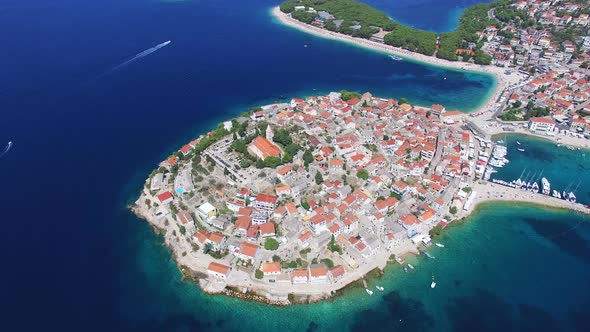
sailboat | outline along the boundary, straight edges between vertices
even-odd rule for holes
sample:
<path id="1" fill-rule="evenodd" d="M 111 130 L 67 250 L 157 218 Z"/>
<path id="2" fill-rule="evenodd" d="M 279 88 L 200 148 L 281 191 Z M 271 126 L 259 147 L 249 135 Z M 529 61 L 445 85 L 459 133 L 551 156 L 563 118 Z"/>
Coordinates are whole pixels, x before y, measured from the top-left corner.
<path id="1" fill-rule="evenodd" d="M 432 276 L 432 281 L 430 286 L 432 289 L 436 287 L 436 284 L 434 276 Z"/>

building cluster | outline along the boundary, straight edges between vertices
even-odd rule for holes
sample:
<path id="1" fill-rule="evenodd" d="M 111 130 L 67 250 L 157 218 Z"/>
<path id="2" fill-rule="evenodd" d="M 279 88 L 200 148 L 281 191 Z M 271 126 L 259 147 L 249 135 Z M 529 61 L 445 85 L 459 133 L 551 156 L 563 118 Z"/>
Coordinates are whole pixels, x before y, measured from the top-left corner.
<path id="1" fill-rule="evenodd" d="M 572 3 L 559 0 L 526 0 L 524 1 L 517 1 L 507 6 L 508 10 L 515 10 L 524 17 L 512 16 L 509 22 L 498 21 L 497 25 L 487 26 L 485 30 L 477 33 L 482 37 L 486 37 L 487 43 L 485 48 L 486 52 L 493 56 L 495 65 L 506 67 L 514 65 L 536 71 L 546 72 L 550 68 L 569 64 L 574 67 L 585 66 L 590 62 L 590 34 L 588 34 L 589 20 L 589 3 Z"/>
<path id="2" fill-rule="evenodd" d="M 374 98 L 369 92 L 343 101 L 341 93 L 332 93 L 326 96 L 314 96 L 303 99 L 293 98 L 290 103 L 271 105 L 250 115 L 251 128 L 262 122 L 269 123 L 265 133 L 254 138 L 248 145 L 247 152 L 261 158 L 280 157 L 284 147 L 273 141 L 273 132 L 281 128 L 299 128 L 291 131 L 295 142 L 305 142 L 292 161 L 272 169 L 248 166 L 248 181 L 237 184 L 232 174 L 214 175 L 226 183 L 221 190 L 209 188 L 209 198 L 203 199 L 201 184 L 186 183 L 182 188 L 195 188 L 194 195 L 184 190 L 173 190 L 162 175 L 152 176 L 150 189 L 154 191 L 152 208 L 154 215 L 183 225 L 192 242 L 212 255 L 213 259 L 199 250 L 192 254 L 209 259 L 208 271 L 215 280 L 237 278 L 246 275 L 254 282 L 261 282 L 267 285 L 317 283 L 335 283 L 360 267 L 373 265 L 377 258 L 406 252 L 422 244 L 430 245 L 429 231 L 437 225 L 446 226 L 448 216 L 464 206 L 467 193 L 458 189 L 467 186 L 475 174 L 477 165 L 473 159 L 473 135 L 463 128 L 464 115 L 459 112 L 446 110 L 444 106 L 418 107 L 391 99 Z M 226 146 L 239 137 L 229 135 L 221 142 Z M 178 168 L 177 177 L 191 172 L 183 172 L 190 164 Z M 226 167 L 225 163 L 214 158 L 219 169 Z M 212 146 L 201 154 L 211 155 Z M 227 155 L 237 153 L 224 150 Z"/>

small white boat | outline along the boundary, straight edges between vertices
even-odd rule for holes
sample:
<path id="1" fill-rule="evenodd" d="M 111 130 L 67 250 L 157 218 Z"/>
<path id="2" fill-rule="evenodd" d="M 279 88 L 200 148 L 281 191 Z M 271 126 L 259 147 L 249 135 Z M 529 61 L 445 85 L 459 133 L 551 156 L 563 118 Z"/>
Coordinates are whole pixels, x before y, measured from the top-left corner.
<path id="1" fill-rule="evenodd" d="M 436 287 L 436 283 L 434 277 L 433 275 L 431 284 L 430 286 L 432 289 Z"/>
<path id="2" fill-rule="evenodd" d="M 519 145 L 521 145 L 521 144 L 518 140 L 515 142 Z"/>
<path id="3" fill-rule="evenodd" d="M 517 150 L 521 152 L 524 152 L 526 150 L 523 148 L 518 148 Z"/>
<path id="4" fill-rule="evenodd" d="M 442 248 L 446 247 L 442 244 L 440 243 L 439 243 L 435 243 L 436 246 Z"/>
<path id="5" fill-rule="evenodd" d="M 307 48 L 309 46 L 306 44 L 304 44 L 304 47 Z"/>
<path id="6" fill-rule="evenodd" d="M 384 288 L 382 286 L 378 286 L 377 284 L 376 289 L 378 289 L 380 291 L 384 291 Z"/>
<path id="7" fill-rule="evenodd" d="M 414 266 L 410 264 L 408 264 L 408 267 L 413 270 L 414 268 Z"/>
<path id="8" fill-rule="evenodd" d="M 365 289 L 368 294 L 371 295 L 373 294 L 373 290 L 372 292 L 371 290 L 367 288 Z"/>

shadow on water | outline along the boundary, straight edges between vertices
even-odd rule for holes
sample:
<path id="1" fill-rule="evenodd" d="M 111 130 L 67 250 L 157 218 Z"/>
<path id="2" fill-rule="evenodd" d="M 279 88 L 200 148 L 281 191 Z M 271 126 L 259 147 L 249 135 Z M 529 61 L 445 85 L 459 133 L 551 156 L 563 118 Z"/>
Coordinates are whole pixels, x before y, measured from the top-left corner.
<path id="1" fill-rule="evenodd" d="M 486 290 L 479 290 L 472 296 L 459 297 L 446 306 L 446 310 L 453 331 L 554 331 L 561 331 L 558 321 L 553 318 L 549 313 L 533 306 L 522 304 L 516 307 Z"/>
<path id="2" fill-rule="evenodd" d="M 585 226 L 585 224 L 580 224 L 574 225 L 559 223 L 551 220 L 532 218 L 523 218 L 523 221 L 529 225 L 536 233 L 557 246 L 562 250 L 585 261 L 590 261 L 590 248 L 585 240 L 576 232 L 575 228 Z"/>
<path id="3" fill-rule="evenodd" d="M 356 315 L 354 322 L 350 330 L 353 331 L 428 331 L 432 330 L 434 319 L 425 311 L 423 303 L 413 299 L 402 298 L 398 292 L 391 292 L 383 297 L 384 302 L 382 307 L 385 311 L 371 309 L 360 312 Z"/>

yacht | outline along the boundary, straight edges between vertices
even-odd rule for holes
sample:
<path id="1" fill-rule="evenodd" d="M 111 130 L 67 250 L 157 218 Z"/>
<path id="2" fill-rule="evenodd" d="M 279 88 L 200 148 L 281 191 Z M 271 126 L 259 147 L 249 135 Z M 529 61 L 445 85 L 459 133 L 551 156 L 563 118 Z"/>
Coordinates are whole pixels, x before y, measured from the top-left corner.
<path id="1" fill-rule="evenodd" d="M 548 180 L 544 177 L 542 179 L 542 193 L 546 195 L 550 195 L 551 193 L 550 184 Z"/>
<path id="2" fill-rule="evenodd" d="M 559 191 L 555 190 L 553 190 L 553 192 L 552 196 L 557 198 L 561 199 L 562 197 Z"/>
<path id="3" fill-rule="evenodd" d="M 531 192 L 538 193 L 539 191 L 539 184 L 538 186 L 537 182 L 534 182 L 531 189 L 533 191 Z"/>

